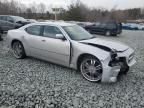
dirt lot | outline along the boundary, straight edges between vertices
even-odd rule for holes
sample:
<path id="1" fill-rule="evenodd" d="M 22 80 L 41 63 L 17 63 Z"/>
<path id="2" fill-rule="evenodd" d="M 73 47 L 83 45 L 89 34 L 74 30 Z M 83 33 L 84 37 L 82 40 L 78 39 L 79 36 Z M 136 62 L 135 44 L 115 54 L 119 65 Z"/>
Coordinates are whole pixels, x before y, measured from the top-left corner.
<path id="1" fill-rule="evenodd" d="M 13 57 L 11 53 L 6 46 L 6 41 L 0 41 L 0 108 L 143 108 L 144 106 L 144 47 L 144 31 L 124 31 L 123 34 L 117 37 L 113 37 L 97 36 L 97 37 L 106 39 L 110 40 L 114 40 L 123 42 L 134 48 L 136 52 L 136 56 L 137 64 L 131 68 L 127 76 L 122 76 L 118 82 L 113 84 L 91 83 L 84 79 L 80 73 L 73 70 L 36 59 L 27 57 L 26 59 L 22 60 L 18 60 Z"/>

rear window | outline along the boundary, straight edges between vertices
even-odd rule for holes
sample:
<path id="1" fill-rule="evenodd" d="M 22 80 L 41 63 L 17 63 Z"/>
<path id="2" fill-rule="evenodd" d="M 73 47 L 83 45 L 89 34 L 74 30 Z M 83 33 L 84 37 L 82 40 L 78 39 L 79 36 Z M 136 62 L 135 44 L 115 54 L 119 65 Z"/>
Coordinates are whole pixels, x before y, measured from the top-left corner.
<path id="1" fill-rule="evenodd" d="M 41 32 L 41 26 L 39 25 L 33 25 L 35 26 L 31 26 L 25 29 L 28 34 L 40 36 Z"/>

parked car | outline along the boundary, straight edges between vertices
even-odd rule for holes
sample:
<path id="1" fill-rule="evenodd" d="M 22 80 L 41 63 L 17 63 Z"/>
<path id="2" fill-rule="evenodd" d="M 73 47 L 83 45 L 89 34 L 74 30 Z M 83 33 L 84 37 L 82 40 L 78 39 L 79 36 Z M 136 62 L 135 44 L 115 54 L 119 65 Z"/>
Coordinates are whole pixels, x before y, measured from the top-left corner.
<path id="1" fill-rule="evenodd" d="M 128 72 L 129 68 L 130 67 L 135 64 L 134 54 L 134 50 L 126 45 L 116 42 L 109 41 L 97 38 L 89 33 L 84 29 L 81 27 L 77 25 L 63 22 L 44 22 L 42 23 L 35 23 L 29 24 L 18 29 L 8 31 L 7 37 L 9 45 L 8 45 L 11 49 L 12 47 L 13 55 L 18 59 L 22 59 L 26 57 L 27 56 L 31 56 L 58 64 L 71 68 L 79 70 L 82 73 L 83 77 L 90 81 L 95 82 L 99 81 L 106 82 L 116 82 L 117 80 L 118 75 L 123 73 L 124 74 Z"/>
<path id="2" fill-rule="evenodd" d="M 0 20 L 6 21 L 14 24 L 21 24 L 19 25 L 23 26 L 30 23 L 31 22 L 29 22 L 25 19 L 22 17 L 17 16 L 5 15 L 0 15 Z"/>
<path id="3" fill-rule="evenodd" d="M 86 22 L 78 22 L 74 23 L 84 28 L 88 26 L 94 25 L 92 24 L 94 23 Z"/>
<path id="4" fill-rule="evenodd" d="M 140 27 L 138 24 L 134 23 L 123 23 L 122 26 L 123 29 L 128 30 L 139 30 L 139 26 Z"/>
<path id="5" fill-rule="evenodd" d="M 139 30 L 144 30 L 144 24 L 139 24 Z"/>
<path id="6" fill-rule="evenodd" d="M 7 30 L 16 29 L 18 28 L 22 25 L 18 24 L 9 22 L 8 21 L 0 20 L 0 33 L 3 34 L 3 33 L 9 31 Z"/>
<path id="7" fill-rule="evenodd" d="M 29 22 L 32 23 L 36 23 L 38 21 L 34 19 L 25 19 Z"/>
<path id="8" fill-rule="evenodd" d="M 105 35 L 110 36 L 110 35 L 117 36 L 117 34 L 121 34 L 122 32 L 122 27 L 121 23 L 118 23 L 114 21 L 103 21 L 101 22 L 97 22 L 94 24 L 90 26 L 86 26 L 85 29 L 91 33 L 101 34 Z"/>

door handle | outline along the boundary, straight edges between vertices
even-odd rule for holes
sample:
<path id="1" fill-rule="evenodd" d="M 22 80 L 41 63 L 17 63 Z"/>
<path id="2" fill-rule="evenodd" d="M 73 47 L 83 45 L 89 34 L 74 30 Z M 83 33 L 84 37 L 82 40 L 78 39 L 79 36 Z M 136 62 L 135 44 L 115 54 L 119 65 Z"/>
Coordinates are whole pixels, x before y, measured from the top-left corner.
<path id="1" fill-rule="evenodd" d="M 47 40 L 42 40 L 42 42 L 45 42 Z"/>

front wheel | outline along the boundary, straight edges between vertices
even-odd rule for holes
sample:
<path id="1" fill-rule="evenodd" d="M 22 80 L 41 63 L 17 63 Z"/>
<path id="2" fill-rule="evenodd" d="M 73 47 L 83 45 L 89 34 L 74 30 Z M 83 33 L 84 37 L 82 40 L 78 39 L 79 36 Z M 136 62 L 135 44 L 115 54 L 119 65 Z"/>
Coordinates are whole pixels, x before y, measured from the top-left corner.
<path id="1" fill-rule="evenodd" d="M 18 59 L 22 59 L 26 57 L 25 51 L 23 46 L 21 42 L 17 41 L 13 43 L 12 46 L 12 51 L 14 56 Z"/>
<path id="2" fill-rule="evenodd" d="M 88 80 L 89 81 L 93 82 L 97 82 L 101 80 L 102 78 L 102 65 L 100 61 L 96 58 L 92 56 L 89 56 L 85 57 L 82 61 L 80 65 L 80 70 L 84 78 Z"/>

